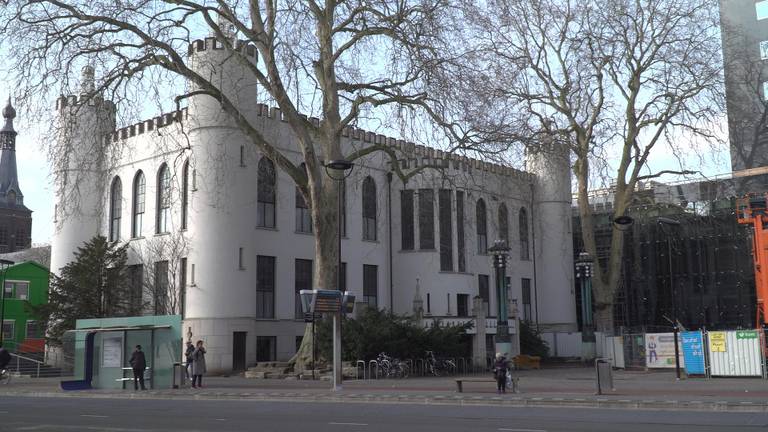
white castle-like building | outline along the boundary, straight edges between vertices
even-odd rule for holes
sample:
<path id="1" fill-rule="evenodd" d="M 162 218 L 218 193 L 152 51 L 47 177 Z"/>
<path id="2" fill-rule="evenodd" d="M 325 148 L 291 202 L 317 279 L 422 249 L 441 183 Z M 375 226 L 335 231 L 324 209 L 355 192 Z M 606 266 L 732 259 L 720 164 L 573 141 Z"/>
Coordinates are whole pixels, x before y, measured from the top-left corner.
<path id="1" fill-rule="evenodd" d="M 76 248 L 97 234 L 131 244 L 130 270 L 138 297 L 147 297 L 147 280 L 156 288 L 147 314 L 182 313 L 185 332 L 207 343 L 209 370 L 223 372 L 242 369 L 257 361 L 286 360 L 294 354 L 305 328 L 297 292 L 311 287 L 314 246 L 309 211 L 291 178 L 258 151 L 221 109 L 217 101 L 203 94 L 190 97 L 187 108 L 116 130 L 115 105 L 94 93 L 94 70 L 85 67 L 82 79 L 82 94 L 62 97 L 56 103 L 59 126 L 59 146 L 68 149 L 57 174 L 56 230 L 52 242 L 51 271 L 56 272 L 70 261 Z M 498 238 L 506 238 L 511 248 L 507 269 L 509 296 L 516 303 L 519 317 L 537 323 L 540 329 L 550 331 L 576 331 L 571 222 L 570 168 L 567 154 L 550 150 L 528 155 L 525 171 L 450 154 L 350 127 L 342 133 L 346 153 L 376 143 L 396 148 L 402 167 L 441 164 L 443 171 L 429 169 L 404 184 L 391 173 L 389 158 L 381 151 L 357 161 L 345 185 L 342 287 L 356 294 L 358 302 L 408 315 L 421 300 L 425 323 L 436 317 L 449 324 L 469 320 L 473 314 L 473 299 L 480 295 L 487 303 L 487 316 L 496 316 L 495 278 L 488 248 Z M 257 84 L 244 68 L 231 61 L 222 43 L 210 38 L 193 42 L 189 49 L 189 62 L 201 75 L 214 77 L 255 126 L 297 164 L 302 161 L 291 130 L 278 109 L 257 103 Z M 495 334 L 495 319 L 488 319 L 485 335 Z M 255 59 L 255 52 L 244 46 L 242 53 Z M 493 350 L 492 339 L 488 339 L 487 350 Z"/>

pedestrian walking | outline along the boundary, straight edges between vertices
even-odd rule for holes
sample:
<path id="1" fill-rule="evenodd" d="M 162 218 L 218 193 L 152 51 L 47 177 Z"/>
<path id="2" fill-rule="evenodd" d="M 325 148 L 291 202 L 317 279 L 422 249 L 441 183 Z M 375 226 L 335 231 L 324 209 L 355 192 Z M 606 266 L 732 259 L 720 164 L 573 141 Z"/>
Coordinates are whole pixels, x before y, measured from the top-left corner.
<path id="1" fill-rule="evenodd" d="M 195 349 L 192 354 L 192 388 L 202 387 L 202 377 L 206 371 L 206 366 L 205 357 L 206 351 L 203 345 L 203 341 L 198 339 Z"/>
<path id="2" fill-rule="evenodd" d="M 509 369 L 508 362 L 504 356 L 500 353 L 496 353 L 496 359 L 494 363 L 494 375 L 497 382 L 497 391 L 499 394 L 506 393 L 507 373 Z"/>
<path id="3" fill-rule="evenodd" d="M 186 373 L 186 378 L 190 380 L 192 379 L 192 364 L 193 360 L 192 356 L 195 350 L 195 348 L 190 339 L 186 343 L 185 357 L 186 365 L 185 369 Z"/>
<path id="4" fill-rule="evenodd" d="M 134 379 L 134 384 L 135 390 L 138 390 L 140 384 L 141 390 L 146 390 L 144 380 L 144 372 L 146 368 L 146 361 L 145 356 L 142 350 L 141 345 L 136 345 L 135 349 L 129 361 L 133 371 Z"/>

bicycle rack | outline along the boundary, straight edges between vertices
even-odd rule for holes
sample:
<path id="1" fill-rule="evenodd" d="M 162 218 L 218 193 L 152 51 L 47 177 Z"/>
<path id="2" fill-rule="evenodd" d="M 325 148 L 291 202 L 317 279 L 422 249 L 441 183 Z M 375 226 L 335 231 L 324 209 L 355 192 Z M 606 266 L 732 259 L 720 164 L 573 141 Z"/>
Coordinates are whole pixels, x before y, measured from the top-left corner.
<path id="1" fill-rule="evenodd" d="M 369 379 L 379 379 L 380 371 L 378 366 L 378 362 L 375 360 L 370 360 L 368 364 L 369 364 Z"/>
<path id="2" fill-rule="evenodd" d="M 362 372 L 363 370 L 362 379 L 365 380 L 366 378 L 366 362 L 363 360 L 357 360 L 356 363 L 356 372 L 358 379 L 360 379 L 360 375 L 359 373 L 360 367 L 362 364 Z"/>

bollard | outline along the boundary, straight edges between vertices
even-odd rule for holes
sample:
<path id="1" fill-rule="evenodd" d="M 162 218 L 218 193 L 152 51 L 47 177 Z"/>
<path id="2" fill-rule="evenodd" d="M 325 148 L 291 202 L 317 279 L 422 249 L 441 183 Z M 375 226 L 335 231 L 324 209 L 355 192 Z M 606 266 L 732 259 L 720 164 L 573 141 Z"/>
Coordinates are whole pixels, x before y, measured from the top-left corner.
<path id="1" fill-rule="evenodd" d="M 606 391 L 615 391 L 612 378 L 612 366 L 610 360 L 605 358 L 597 358 L 595 361 L 597 395 L 602 395 Z"/>

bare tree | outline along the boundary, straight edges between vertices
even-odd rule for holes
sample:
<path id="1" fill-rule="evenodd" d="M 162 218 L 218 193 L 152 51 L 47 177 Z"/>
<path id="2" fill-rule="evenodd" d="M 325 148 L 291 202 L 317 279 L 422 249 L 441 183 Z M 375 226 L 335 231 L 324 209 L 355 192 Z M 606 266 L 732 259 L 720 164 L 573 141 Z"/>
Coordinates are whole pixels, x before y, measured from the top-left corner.
<path id="1" fill-rule="evenodd" d="M 0 12 L 2 43 L 14 42 L 11 56 L 22 103 L 59 92 L 76 70 L 86 64 L 95 66 L 99 79 L 93 89 L 84 89 L 89 97 L 102 93 L 119 103 L 141 93 L 137 89 L 148 85 L 155 94 L 163 92 L 157 81 L 172 86 L 184 81 L 190 84 L 176 99 L 177 105 L 190 98 L 213 97 L 250 143 L 292 178 L 310 206 L 315 244 L 314 286 L 329 287 L 336 286 L 337 245 L 335 239 L 338 227 L 336 186 L 324 171 L 323 160 L 345 159 L 354 161 L 379 151 L 397 159 L 396 150 L 380 143 L 350 150 L 341 148 L 346 131 L 367 121 L 403 131 L 410 125 L 420 126 L 421 135 L 437 132 L 448 146 L 457 147 L 473 136 L 462 125 L 461 113 L 452 105 L 433 98 L 429 91 L 448 76 L 462 54 L 450 48 L 451 38 L 445 35 L 456 25 L 448 16 L 454 10 L 447 0 L 355 0 L 347 1 L 249 0 L 128 0 L 119 2 L 43 0 L 10 0 Z M 192 40 L 211 35 L 217 38 L 231 61 L 246 69 L 264 91 L 266 100 L 276 104 L 292 131 L 302 158 L 298 163 L 270 135 L 264 133 L 219 80 L 195 69 L 188 48 Z M 416 171 L 403 172 L 398 164 L 392 164 L 393 171 L 404 181 Z M 67 150 L 58 148 L 50 153 L 66 163 Z M 255 47 L 259 63 L 251 62 L 246 47 Z M 94 155 L 111 154 L 97 148 L 89 151 Z M 444 86 L 437 91 L 442 95 L 451 90 Z"/>
<path id="2" fill-rule="evenodd" d="M 139 262 L 144 263 L 143 269 L 144 273 L 142 279 L 143 309 L 157 315 L 174 314 L 182 314 L 184 310 L 185 290 L 186 282 L 183 275 L 185 270 L 184 259 L 189 255 L 190 247 L 184 232 L 174 232 L 167 235 L 157 236 L 140 243 L 131 244 L 132 252 Z"/>
<path id="3" fill-rule="evenodd" d="M 722 69 L 716 0 L 499 0 L 490 2 L 485 9 L 467 3 L 466 14 L 482 44 L 482 91 L 489 95 L 489 100 L 517 113 L 506 117 L 507 124 L 497 123 L 493 129 L 535 147 L 540 144 L 569 146 L 573 155 L 583 239 L 586 250 L 593 256 L 598 256 L 589 192 L 593 181 L 601 174 L 611 177 L 613 196 L 613 218 L 626 215 L 639 182 L 669 174 L 691 173 L 679 159 L 679 169 L 654 172 L 647 167 L 649 159 L 659 147 L 668 146 L 679 156 L 680 141 L 694 136 L 714 141 L 713 127 L 722 111 Z M 624 237 L 614 225 L 608 255 L 595 261 L 594 285 L 597 329 L 607 331 L 613 330 L 613 305 L 620 279 Z"/>

